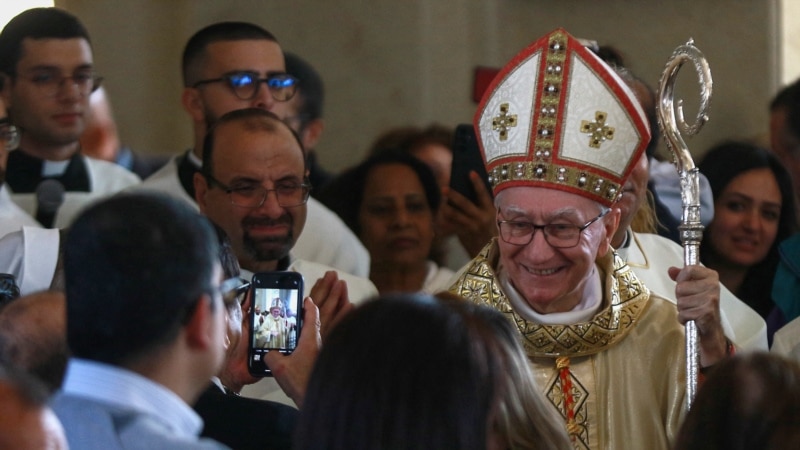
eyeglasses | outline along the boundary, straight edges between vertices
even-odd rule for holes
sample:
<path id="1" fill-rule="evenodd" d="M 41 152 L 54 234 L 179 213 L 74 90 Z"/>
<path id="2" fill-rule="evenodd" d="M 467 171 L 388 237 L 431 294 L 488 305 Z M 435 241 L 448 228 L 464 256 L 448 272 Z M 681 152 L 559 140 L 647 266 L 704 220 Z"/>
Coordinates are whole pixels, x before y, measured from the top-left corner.
<path id="1" fill-rule="evenodd" d="M 575 247 L 580 241 L 581 232 L 606 215 L 611 210 L 607 208 L 599 215 L 581 226 L 567 223 L 554 223 L 543 225 L 536 225 L 530 222 L 525 221 L 507 220 L 499 220 L 497 223 L 500 229 L 500 234 L 503 240 L 508 243 L 513 245 L 524 246 L 531 242 L 536 230 L 540 229 L 543 231 L 546 242 L 551 246 L 555 248 L 568 248 Z"/>
<path id="2" fill-rule="evenodd" d="M 219 290 L 222 296 L 223 302 L 226 308 L 229 308 L 233 306 L 235 301 L 241 306 L 246 299 L 246 294 L 250 287 L 251 283 L 243 280 L 237 277 L 238 278 L 231 278 L 224 281 L 220 284 Z"/>
<path id="3" fill-rule="evenodd" d="M 276 197 L 278 204 L 282 207 L 294 207 L 306 204 L 312 187 L 307 180 L 303 183 L 293 183 L 279 184 L 275 189 L 268 189 L 259 184 L 250 184 L 245 186 L 233 188 L 224 184 L 215 178 L 210 174 L 206 173 L 204 175 L 209 182 L 217 185 L 228 194 L 230 202 L 236 206 L 248 208 L 257 208 L 263 205 L 269 192 L 275 192 Z"/>
<path id="4" fill-rule="evenodd" d="M 40 90 L 44 96 L 51 97 L 57 96 L 63 87 L 65 81 L 70 80 L 71 83 L 78 88 L 78 91 L 81 96 L 86 96 L 93 92 L 100 87 L 103 78 L 99 76 L 92 70 L 88 70 L 75 73 L 72 75 L 63 76 L 58 70 L 39 70 L 34 72 L 30 75 L 22 78 L 30 82 Z"/>
<path id="5" fill-rule="evenodd" d="M 247 292 L 251 284 L 239 278 L 231 278 L 223 281 L 217 288 L 211 288 L 205 292 L 211 296 L 212 302 L 218 292 L 223 300 L 224 307 L 229 310 L 234 306 L 234 302 L 239 302 L 240 306 L 245 301 Z M 190 321 L 201 299 L 199 298 L 185 305 L 182 309 L 181 316 L 181 323 L 185 325 Z"/>
<path id="6" fill-rule="evenodd" d="M 290 100 L 296 92 L 298 81 L 295 77 L 285 73 L 268 74 L 266 78 L 259 78 L 259 72 L 244 71 L 226 74 L 219 78 L 203 80 L 194 83 L 193 88 L 197 88 L 202 85 L 219 82 L 223 82 L 227 84 L 231 91 L 241 100 L 251 100 L 256 97 L 260 89 L 261 83 L 266 83 L 268 89 L 273 99 L 280 102 L 284 102 Z"/>
<path id="7" fill-rule="evenodd" d="M 19 131 L 15 126 L 10 123 L 9 119 L 5 118 L 0 120 L 0 142 L 3 142 L 5 145 L 5 150 L 9 151 L 13 150 L 17 148 L 20 142 L 20 135 Z"/>

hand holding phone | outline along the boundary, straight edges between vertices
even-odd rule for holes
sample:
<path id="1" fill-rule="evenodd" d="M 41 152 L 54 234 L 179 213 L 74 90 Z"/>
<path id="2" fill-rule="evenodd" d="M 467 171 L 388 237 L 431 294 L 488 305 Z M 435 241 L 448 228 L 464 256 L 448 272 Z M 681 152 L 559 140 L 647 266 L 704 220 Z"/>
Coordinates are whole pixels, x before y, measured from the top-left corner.
<path id="1" fill-rule="evenodd" d="M 264 361 L 264 356 L 273 350 L 284 354 L 291 354 L 296 347 L 302 325 L 302 308 L 303 278 L 299 273 L 282 271 L 255 273 L 252 282 L 254 292 L 249 315 L 250 325 L 248 356 L 248 369 L 253 376 L 271 376 L 271 371 Z"/>
<path id="2" fill-rule="evenodd" d="M 479 148 L 475 131 L 473 125 L 469 124 L 461 124 L 456 127 L 453 144 L 453 157 L 449 187 L 453 191 L 457 192 L 468 199 L 474 204 L 478 204 L 480 200 L 470 177 L 470 172 L 476 172 L 486 187 L 485 191 L 491 194 L 492 190 Z"/>
<path id="3" fill-rule="evenodd" d="M 298 408 L 302 407 L 307 385 L 315 362 L 321 347 L 320 320 L 320 310 L 308 296 L 304 301 L 303 323 L 305 328 L 294 352 L 290 355 L 285 355 L 279 352 L 268 352 L 264 358 L 272 369 L 272 373 L 282 390 L 294 401 Z"/>

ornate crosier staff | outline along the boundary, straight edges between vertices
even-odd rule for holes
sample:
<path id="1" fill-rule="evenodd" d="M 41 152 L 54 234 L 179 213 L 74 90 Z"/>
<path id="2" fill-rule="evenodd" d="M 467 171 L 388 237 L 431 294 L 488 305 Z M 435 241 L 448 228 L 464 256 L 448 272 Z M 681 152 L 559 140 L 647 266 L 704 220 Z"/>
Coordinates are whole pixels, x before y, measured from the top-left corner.
<path id="1" fill-rule="evenodd" d="M 691 136 L 696 135 L 708 119 L 706 112 L 709 106 L 712 89 L 712 82 L 710 70 L 705 58 L 690 39 L 686 44 L 676 48 L 668 62 L 660 79 L 657 109 L 659 124 L 673 157 L 675 165 L 680 177 L 682 206 L 681 223 L 679 227 L 681 240 L 684 250 L 684 265 L 695 265 L 699 263 L 698 253 L 704 227 L 700 220 L 699 172 L 681 133 Z M 689 126 L 684 120 L 682 100 L 678 100 L 676 112 L 673 90 L 677 74 L 682 65 L 688 61 L 693 62 L 699 81 L 701 102 L 695 123 Z M 699 367 L 697 329 L 694 321 L 688 321 L 686 325 L 687 387 L 687 411 L 691 405 L 697 389 L 698 365 Z"/>

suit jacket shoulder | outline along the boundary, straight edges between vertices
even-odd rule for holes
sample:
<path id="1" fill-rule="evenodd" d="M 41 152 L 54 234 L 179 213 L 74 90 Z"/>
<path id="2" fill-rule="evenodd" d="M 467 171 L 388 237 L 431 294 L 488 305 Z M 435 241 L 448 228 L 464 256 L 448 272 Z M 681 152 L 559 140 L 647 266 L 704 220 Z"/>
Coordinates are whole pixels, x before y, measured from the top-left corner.
<path id="1" fill-rule="evenodd" d="M 242 397 L 235 395 L 227 395 L 218 389 L 215 385 L 211 385 L 200 397 L 194 407 L 195 411 L 202 417 L 205 425 L 201 435 L 218 441 L 238 450 L 259 449 L 265 450 L 291 449 L 291 438 L 299 413 L 297 409 L 275 402 Z"/>

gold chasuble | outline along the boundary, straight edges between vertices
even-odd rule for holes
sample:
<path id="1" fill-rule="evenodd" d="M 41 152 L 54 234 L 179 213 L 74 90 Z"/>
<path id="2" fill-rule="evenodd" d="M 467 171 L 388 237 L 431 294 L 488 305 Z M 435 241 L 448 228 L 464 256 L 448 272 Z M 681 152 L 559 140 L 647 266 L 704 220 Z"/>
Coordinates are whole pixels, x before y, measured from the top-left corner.
<path id="1" fill-rule="evenodd" d="M 492 240 L 467 267 L 449 291 L 473 302 L 491 307 L 503 313 L 516 327 L 541 391 L 562 417 L 576 449 L 643 450 L 669 450 L 683 414 L 685 391 L 684 331 L 677 319 L 677 311 L 674 304 L 649 292 L 620 257 L 611 252 L 596 262 L 603 286 L 603 301 L 599 312 L 588 322 L 559 325 L 544 325 L 531 322 L 516 313 L 502 289 L 497 272 L 498 254 L 496 240 Z"/>

